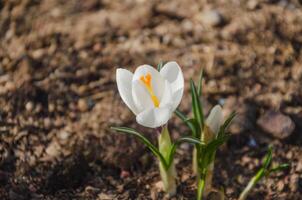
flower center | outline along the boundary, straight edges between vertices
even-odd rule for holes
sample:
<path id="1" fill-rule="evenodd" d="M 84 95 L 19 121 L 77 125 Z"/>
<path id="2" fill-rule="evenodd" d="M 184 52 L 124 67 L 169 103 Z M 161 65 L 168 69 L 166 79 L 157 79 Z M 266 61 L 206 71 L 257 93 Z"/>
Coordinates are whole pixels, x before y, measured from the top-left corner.
<path id="1" fill-rule="evenodd" d="M 159 107 L 159 101 L 157 97 L 155 96 L 151 83 L 152 77 L 150 73 L 148 73 L 148 74 L 144 76 L 142 75 L 140 78 L 140 79 L 146 88 L 151 97 L 152 100 L 155 107 Z"/>

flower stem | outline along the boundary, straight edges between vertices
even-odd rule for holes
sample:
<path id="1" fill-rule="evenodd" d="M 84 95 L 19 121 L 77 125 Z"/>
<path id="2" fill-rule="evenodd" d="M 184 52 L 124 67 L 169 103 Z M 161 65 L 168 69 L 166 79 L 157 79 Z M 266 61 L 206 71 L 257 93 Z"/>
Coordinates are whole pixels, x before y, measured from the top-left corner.
<path id="1" fill-rule="evenodd" d="M 239 200 L 245 200 L 250 192 L 258 182 L 264 175 L 265 171 L 262 167 L 255 176 L 250 180 L 248 184 L 245 188 L 240 195 Z"/>
<path id="2" fill-rule="evenodd" d="M 193 151 L 192 162 L 192 167 L 193 175 L 199 176 L 198 175 L 198 167 L 197 152 L 197 147 L 194 147 Z"/>
<path id="3" fill-rule="evenodd" d="M 160 161 L 159 166 L 161 179 L 163 183 L 163 188 L 164 190 L 168 195 L 170 197 L 174 196 L 176 194 L 176 190 L 177 188 L 175 178 L 176 180 L 176 172 L 174 164 L 171 165 L 167 171 Z"/>
<path id="4" fill-rule="evenodd" d="M 205 188 L 204 193 L 206 197 L 211 191 L 212 189 L 213 170 L 214 172 L 214 162 L 212 162 L 208 167 L 205 180 Z"/>
<path id="5" fill-rule="evenodd" d="M 198 183 L 197 194 L 197 200 L 201 200 L 203 199 L 205 184 L 206 177 L 206 173 L 202 173 L 202 175 L 201 173 L 198 179 Z"/>
<path id="6" fill-rule="evenodd" d="M 171 164 L 168 169 L 160 162 L 159 165 L 160 173 L 163 184 L 164 190 L 168 195 L 169 196 L 174 196 L 176 193 L 176 187 L 177 189 L 176 182 L 176 172 L 174 163 Z M 165 125 L 162 129 L 161 133 L 158 138 L 158 142 L 159 148 L 160 153 L 164 156 L 165 160 L 169 160 L 168 159 L 172 145 L 167 125 Z"/>

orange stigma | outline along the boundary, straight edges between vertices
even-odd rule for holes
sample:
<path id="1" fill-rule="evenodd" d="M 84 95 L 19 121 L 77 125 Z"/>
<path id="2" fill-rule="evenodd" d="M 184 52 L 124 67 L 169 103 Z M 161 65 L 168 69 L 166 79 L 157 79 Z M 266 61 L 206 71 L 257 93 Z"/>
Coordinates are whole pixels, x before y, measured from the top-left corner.
<path id="1" fill-rule="evenodd" d="M 148 74 L 144 76 L 142 75 L 140 78 L 140 79 L 146 88 L 151 97 L 152 100 L 155 107 L 159 107 L 159 101 L 157 97 L 155 96 L 152 86 L 151 82 L 152 78 L 151 74 L 149 72 Z"/>

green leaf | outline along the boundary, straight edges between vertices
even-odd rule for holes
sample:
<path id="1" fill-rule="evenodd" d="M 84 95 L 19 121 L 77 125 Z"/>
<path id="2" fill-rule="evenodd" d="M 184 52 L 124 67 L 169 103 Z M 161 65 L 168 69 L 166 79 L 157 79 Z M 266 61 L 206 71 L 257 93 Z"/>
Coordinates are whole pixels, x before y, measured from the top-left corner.
<path id="1" fill-rule="evenodd" d="M 236 113 L 234 110 L 227 118 L 222 126 L 225 130 L 226 129 L 228 128 L 230 124 L 233 120 L 236 115 Z"/>
<path id="2" fill-rule="evenodd" d="M 160 62 L 157 66 L 157 70 L 160 71 L 162 68 L 164 64 L 164 63 L 165 62 L 161 61 Z"/>
<path id="3" fill-rule="evenodd" d="M 289 164 L 285 163 L 285 164 L 278 165 L 278 166 L 273 168 L 269 170 L 269 173 L 272 173 L 284 170 L 288 168 L 289 168 Z"/>
<path id="4" fill-rule="evenodd" d="M 225 135 L 223 135 L 215 139 L 214 139 L 206 145 L 203 151 L 205 152 L 204 159 L 206 160 L 205 163 L 206 166 L 210 164 L 214 160 L 215 156 L 214 156 L 219 147 L 223 144 L 228 140 L 230 136 L 227 134 Z"/>
<path id="5" fill-rule="evenodd" d="M 200 138 L 200 131 L 201 133 L 200 127 L 197 121 L 193 118 L 189 119 L 184 123 L 188 124 L 188 126 L 191 130 L 192 132 L 192 136 L 196 138 Z"/>
<path id="6" fill-rule="evenodd" d="M 175 111 L 175 114 L 184 122 L 188 120 L 187 116 L 177 108 Z"/>
<path id="7" fill-rule="evenodd" d="M 112 129 L 119 132 L 132 135 L 136 137 L 144 143 L 154 155 L 158 157 L 163 164 L 166 169 L 167 169 L 167 163 L 163 156 L 155 146 L 145 137 L 142 134 L 131 128 L 125 127 L 111 127 L 111 129 Z"/>
<path id="8" fill-rule="evenodd" d="M 236 116 L 236 112 L 233 111 L 227 118 L 224 123 L 220 128 L 218 133 L 218 137 L 225 134 L 226 129 L 227 129 L 235 117 Z"/>
<path id="9" fill-rule="evenodd" d="M 206 151 L 210 152 L 214 152 L 215 151 L 223 144 L 228 140 L 230 136 L 228 135 L 224 135 L 222 136 L 212 140 L 211 143 L 210 141 L 206 147 Z"/>
<path id="10" fill-rule="evenodd" d="M 198 123 L 200 127 L 200 130 L 202 130 L 204 126 L 204 118 L 202 106 L 198 95 L 196 89 L 196 87 L 192 79 L 190 81 L 191 94 L 192 100 L 192 108 L 194 116 L 194 117 Z"/>
<path id="11" fill-rule="evenodd" d="M 197 145 L 204 145 L 204 143 L 203 143 L 198 139 L 193 137 L 187 136 L 185 136 L 180 138 L 172 145 L 168 159 L 167 165 L 168 163 L 168 168 L 170 167 L 173 161 L 176 150 L 176 149 L 181 143 L 186 142 Z"/>
<path id="12" fill-rule="evenodd" d="M 197 89 L 199 98 L 200 97 L 202 96 L 202 91 L 203 87 L 202 83 L 203 79 L 203 70 L 201 70 L 199 77 L 198 84 L 198 88 Z"/>
<path id="13" fill-rule="evenodd" d="M 263 165 L 263 167 L 266 171 L 268 169 L 271 163 L 272 159 L 272 146 L 270 146 L 264 160 Z"/>

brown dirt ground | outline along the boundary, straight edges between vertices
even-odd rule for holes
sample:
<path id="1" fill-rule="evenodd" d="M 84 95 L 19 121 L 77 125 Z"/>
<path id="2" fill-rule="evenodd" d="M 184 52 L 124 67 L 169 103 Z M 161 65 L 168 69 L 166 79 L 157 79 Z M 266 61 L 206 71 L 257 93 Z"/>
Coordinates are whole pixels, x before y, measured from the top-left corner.
<path id="1" fill-rule="evenodd" d="M 225 105 L 225 111 L 236 110 L 240 114 L 231 129 L 233 135 L 226 145 L 218 152 L 214 180 L 216 186 L 224 188 L 228 199 L 235 199 L 258 167 L 268 144 L 275 144 L 274 158 L 276 163 L 287 162 L 291 165 L 290 169 L 274 175 L 263 181 L 253 190 L 250 199 L 270 199 L 287 200 L 302 199 L 302 97 L 302 1 L 276 0 L 223 1 L 189 0 L 162 1 L 136 0 L 68 0 L 5 0 L 0 3 L 0 199 L 59 199 L 163 199 L 163 194 L 154 187 L 159 180 L 156 162 L 150 153 L 135 139 L 119 135 L 108 129 L 112 125 L 122 125 L 136 128 L 155 141 L 153 131 L 136 125 L 134 117 L 121 101 L 116 89 L 115 74 L 116 67 L 124 67 L 132 70 L 137 66 L 144 63 L 155 65 L 162 60 L 176 60 L 182 67 L 187 84 L 190 76 L 196 79 L 201 68 L 205 71 L 204 103 L 207 109 L 218 102 Z M 295 124 L 295 129 L 291 135 L 281 140 L 262 132 L 256 121 L 268 110 L 280 111 L 291 118 Z M 176 160 L 180 182 L 176 199 L 194 199 L 195 191 L 194 179 L 191 175 L 191 146 L 183 145 L 178 151 Z M 175 117 L 169 122 L 174 138 L 187 134 L 188 130 Z M 189 113 L 190 99 L 186 83 L 186 91 L 180 109 Z"/>

